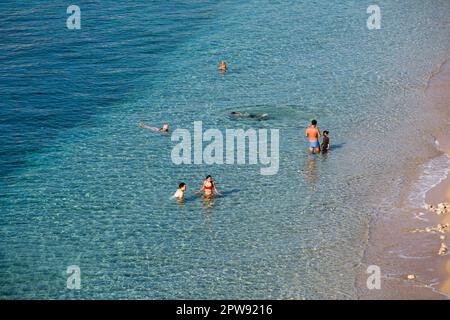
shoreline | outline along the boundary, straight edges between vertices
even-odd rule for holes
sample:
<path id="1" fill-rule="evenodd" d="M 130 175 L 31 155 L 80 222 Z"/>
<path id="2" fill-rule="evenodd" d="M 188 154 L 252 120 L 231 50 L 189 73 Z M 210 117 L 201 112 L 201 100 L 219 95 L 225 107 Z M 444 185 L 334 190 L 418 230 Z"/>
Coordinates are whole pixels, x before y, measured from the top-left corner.
<path id="1" fill-rule="evenodd" d="M 446 154 L 448 159 L 450 158 L 450 124 L 449 120 L 450 100 L 450 57 L 446 57 L 448 58 L 440 65 L 437 73 L 432 74 L 427 84 L 426 93 L 436 100 L 435 103 L 437 108 L 443 107 L 447 112 L 447 125 L 444 131 L 436 133 L 435 143 L 437 148 L 441 153 Z M 426 192 L 424 201 L 428 205 L 432 205 L 435 207 L 440 203 L 450 203 L 450 170 L 447 165 L 447 176 L 437 185 Z M 446 295 L 450 300 L 450 264 L 449 253 L 447 252 L 439 258 L 441 258 L 438 274 L 443 279 L 438 287 L 438 291 Z M 449 232 L 448 227 L 439 238 L 441 245 L 450 246 Z M 450 224 L 450 214 L 447 209 L 447 213 L 443 213 L 439 218 L 439 223 L 442 225 Z"/>
<path id="2" fill-rule="evenodd" d="M 450 168 L 447 172 L 447 177 L 444 179 L 437 185 L 429 190 L 425 195 L 425 203 L 434 207 L 437 207 L 441 203 L 450 203 Z M 446 261 L 442 261 L 442 265 L 439 272 L 444 279 L 439 287 L 438 291 L 442 292 L 450 297 L 450 259 L 448 259 L 448 253 L 447 253 L 441 257 Z M 438 149 L 450 157 L 450 134 L 446 133 L 435 139 L 439 142 Z M 440 224 L 445 225 L 450 223 L 450 215 L 448 212 L 443 214 L 440 219 Z M 448 235 L 444 235 L 444 239 L 439 240 L 448 247 L 450 246 Z"/>
<path id="3" fill-rule="evenodd" d="M 428 132 L 434 140 L 434 146 L 424 146 L 431 152 L 430 157 L 402 178 L 401 191 L 394 202 L 387 207 L 382 204 L 377 210 L 383 213 L 373 218 L 369 231 L 369 242 L 364 254 L 356 282 L 359 299 L 380 299 L 384 300 L 395 299 L 450 299 L 450 252 L 439 256 L 440 246 L 450 247 L 450 226 L 440 230 L 435 230 L 438 225 L 450 224 L 450 215 L 449 211 L 440 215 L 427 209 L 428 204 L 435 207 L 440 203 L 450 203 L 450 170 L 448 164 L 450 156 L 450 49 L 447 58 L 439 67 L 438 71 L 432 71 L 424 88 L 424 108 L 434 114 L 430 119 L 435 119 L 434 126 Z M 367 290 L 367 273 L 366 268 L 370 265 L 380 266 L 381 272 L 381 290 Z"/>

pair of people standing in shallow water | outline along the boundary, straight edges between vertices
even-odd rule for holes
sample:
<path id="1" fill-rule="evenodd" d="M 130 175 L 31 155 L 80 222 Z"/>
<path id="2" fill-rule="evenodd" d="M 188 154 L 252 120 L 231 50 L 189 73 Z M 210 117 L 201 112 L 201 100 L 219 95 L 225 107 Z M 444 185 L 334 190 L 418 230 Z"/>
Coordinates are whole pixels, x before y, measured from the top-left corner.
<path id="1" fill-rule="evenodd" d="M 209 174 L 204 181 L 200 190 L 194 193 L 196 194 L 200 194 L 203 190 L 204 192 L 204 197 L 205 197 L 209 198 L 213 196 L 213 193 L 220 195 L 219 191 L 217 190 L 215 182 L 213 181 L 211 176 Z M 173 197 L 178 199 L 180 200 L 184 199 L 184 195 L 188 186 L 184 183 L 179 183 L 179 187 L 173 196 Z"/>
<path id="2" fill-rule="evenodd" d="M 329 138 L 329 134 L 328 130 L 323 132 L 323 137 L 322 146 L 320 146 L 319 139 L 320 135 L 321 137 L 322 135 L 317 125 L 317 121 L 312 119 L 311 126 L 307 128 L 305 134 L 306 136 L 309 140 L 309 153 L 320 153 L 320 152 L 324 153 L 328 152 L 330 148 Z"/>

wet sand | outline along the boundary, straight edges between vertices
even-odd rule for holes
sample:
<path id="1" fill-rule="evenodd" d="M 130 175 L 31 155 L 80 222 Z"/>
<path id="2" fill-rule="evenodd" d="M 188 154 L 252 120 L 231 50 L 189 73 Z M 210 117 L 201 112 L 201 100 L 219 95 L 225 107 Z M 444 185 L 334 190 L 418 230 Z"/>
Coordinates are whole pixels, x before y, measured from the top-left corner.
<path id="1" fill-rule="evenodd" d="M 358 296 L 362 299 L 450 299 L 450 254 L 438 255 L 439 249 L 443 242 L 450 248 L 450 228 L 445 229 L 444 233 L 438 232 L 426 232 L 425 229 L 435 227 L 439 224 L 450 223 L 450 213 L 440 215 L 417 205 L 412 205 L 410 196 L 414 191 L 413 185 L 422 175 L 423 168 L 419 165 L 417 170 L 411 171 L 402 181 L 399 194 L 394 196 L 396 206 L 381 204 L 377 211 L 383 214 L 373 220 L 369 234 L 369 245 L 365 252 L 363 262 L 360 268 L 357 280 Z M 428 108 L 441 117 L 430 130 L 430 134 L 435 140 L 434 146 L 431 140 L 429 146 L 423 146 L 430 149 L 430 159 L 442 159 L 447 161 L 444 155 L 450 156 L 450 133 L 449 122 L 450 100 L 450 62 L 448 59 L 431 74 L 424 89 Z M 430 185 L 427 192 L 421 197 L 423 202 L 436 206 L 442 202 L 450 203 L 450 174 L 447 168 L 447 177 L 435 186 Z M 366 282 L 369 275 L 366 271 L 369 265 L 379 266 L 381 271 L 381 289 L 368 289 Z"/>
<path id="2" fill-rule="evenodd" d="M 427 204 L 437 207 L 439 203 L 450 203 L 450 169 L 448 172 L 447 178 L 435 187 L 428 192 L 427 192 L 425 200 Z M 448 255 L 442 257 L 444 261 L 441 272 L 444 274 L 445 279 L 442 284 L 438 290 L 450 296 L 450 260 Z M 438 138 L 439 143 L 439 149 L 446 153 L 450 158 L 450 138 L 448 133 Z M 440 224 L 444 225 L 450 222 L 450 213 L 442 215 L 441 219 Z M 445 239 L 441 241 L 448 247 L 450 246 L 450 242 L 448 233 L 448 229 L 445 236 Z"/>
<path id="3" fill-rule="evenodd" d="M 427 94 L 436 100 L 436 105 L 440 108 L 444 108 L 447 112 L 447 120 L 449 120 L 450 112 L 450 61 L 448 60 L 441 66 L 439 66 L 439 71 L 429 82 Z M 436 206 L 440 203 L 450 203 L 450 168 L 447 172 L 447 178 L 427 193 L 425 198 L 425 202 L 434 206 Z M 450 259 L 448 254 L 442 257 L 442 264 L 439 272 L 444 274 L 445 279 L 439 288 L 440 291 L 450 296 Z M 437 149 L 446 154 L 450 157 L 450 127 L 448 127 L 442 132 L 440 132 L 436 139 L 438 142 Z M 450 223 L 450 213 L 442 215 L 440 223 L 446 225 L 444 224 Z M 446 231 L 445 240 L 441 241 L 450 247 L 449 230 Z"/>

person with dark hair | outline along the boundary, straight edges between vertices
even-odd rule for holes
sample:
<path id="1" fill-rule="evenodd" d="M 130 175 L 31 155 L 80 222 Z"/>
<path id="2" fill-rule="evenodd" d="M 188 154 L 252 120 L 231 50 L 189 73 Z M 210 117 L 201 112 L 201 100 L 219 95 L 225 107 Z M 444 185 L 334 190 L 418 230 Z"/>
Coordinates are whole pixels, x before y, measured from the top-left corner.
<path id="1" fill-rule="evenodd" d="M 187 188 L 186 184 L 183 182 L 179 184 L 179 187 L 173 196 L 175 198 L 180 199 L 184 199 L 184 194 Z"/>
<path id="2" fill-rule="evenodd" d="M 200 190 L 195 193 L 198 194 L 204 191 L 204 195 L 207 197 L 211 197 L 213 195 L 213 191 L 218 195 L 220 195 L 219 191 L 217 190 L 215 182 L 213 181 L 211 176 L 209 174 L 204 181 Z"/>
<path id="3" fill-rule="evenodd" d="M 309 141 L 309 152 L 312 153 L 320 153 L 320 149 L 319 138 L 321 135 L 320 131 L 317 126 L 317 122 L 316 120 L 312 120 L 311 122 L 311 126 L 307 128 L 306 132 L 305 133 L 306 137 L 308 137 Z"/>
<path id="4" fill-rule="evenodd" d="M 329 135 L 329 131 L 325 130 L 324 132 L 323 130 L 323 137 L 321 149 L 322 149 L 322 153 L 327 153 L 330 148 Z"/>

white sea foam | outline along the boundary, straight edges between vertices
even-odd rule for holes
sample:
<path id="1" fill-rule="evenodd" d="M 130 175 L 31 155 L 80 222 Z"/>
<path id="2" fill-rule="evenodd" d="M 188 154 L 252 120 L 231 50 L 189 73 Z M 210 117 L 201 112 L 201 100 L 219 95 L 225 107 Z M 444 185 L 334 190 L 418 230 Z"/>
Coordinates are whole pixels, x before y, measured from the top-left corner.
<path id="1" fill-rule="evenodd" d="M 450 165 L 450 157 L 446 154 L 439 157 L 433 159 L 423 165 L 422 173 L 420 177 L 417 182 L 413 186 L 412 192 L 409 197 L 410 202 L 415 206 L 420 207 L 424 207 L 426 203 L 425 204 L 425 199 L 426 193 L 447 178 L 449 165 Z"/>

